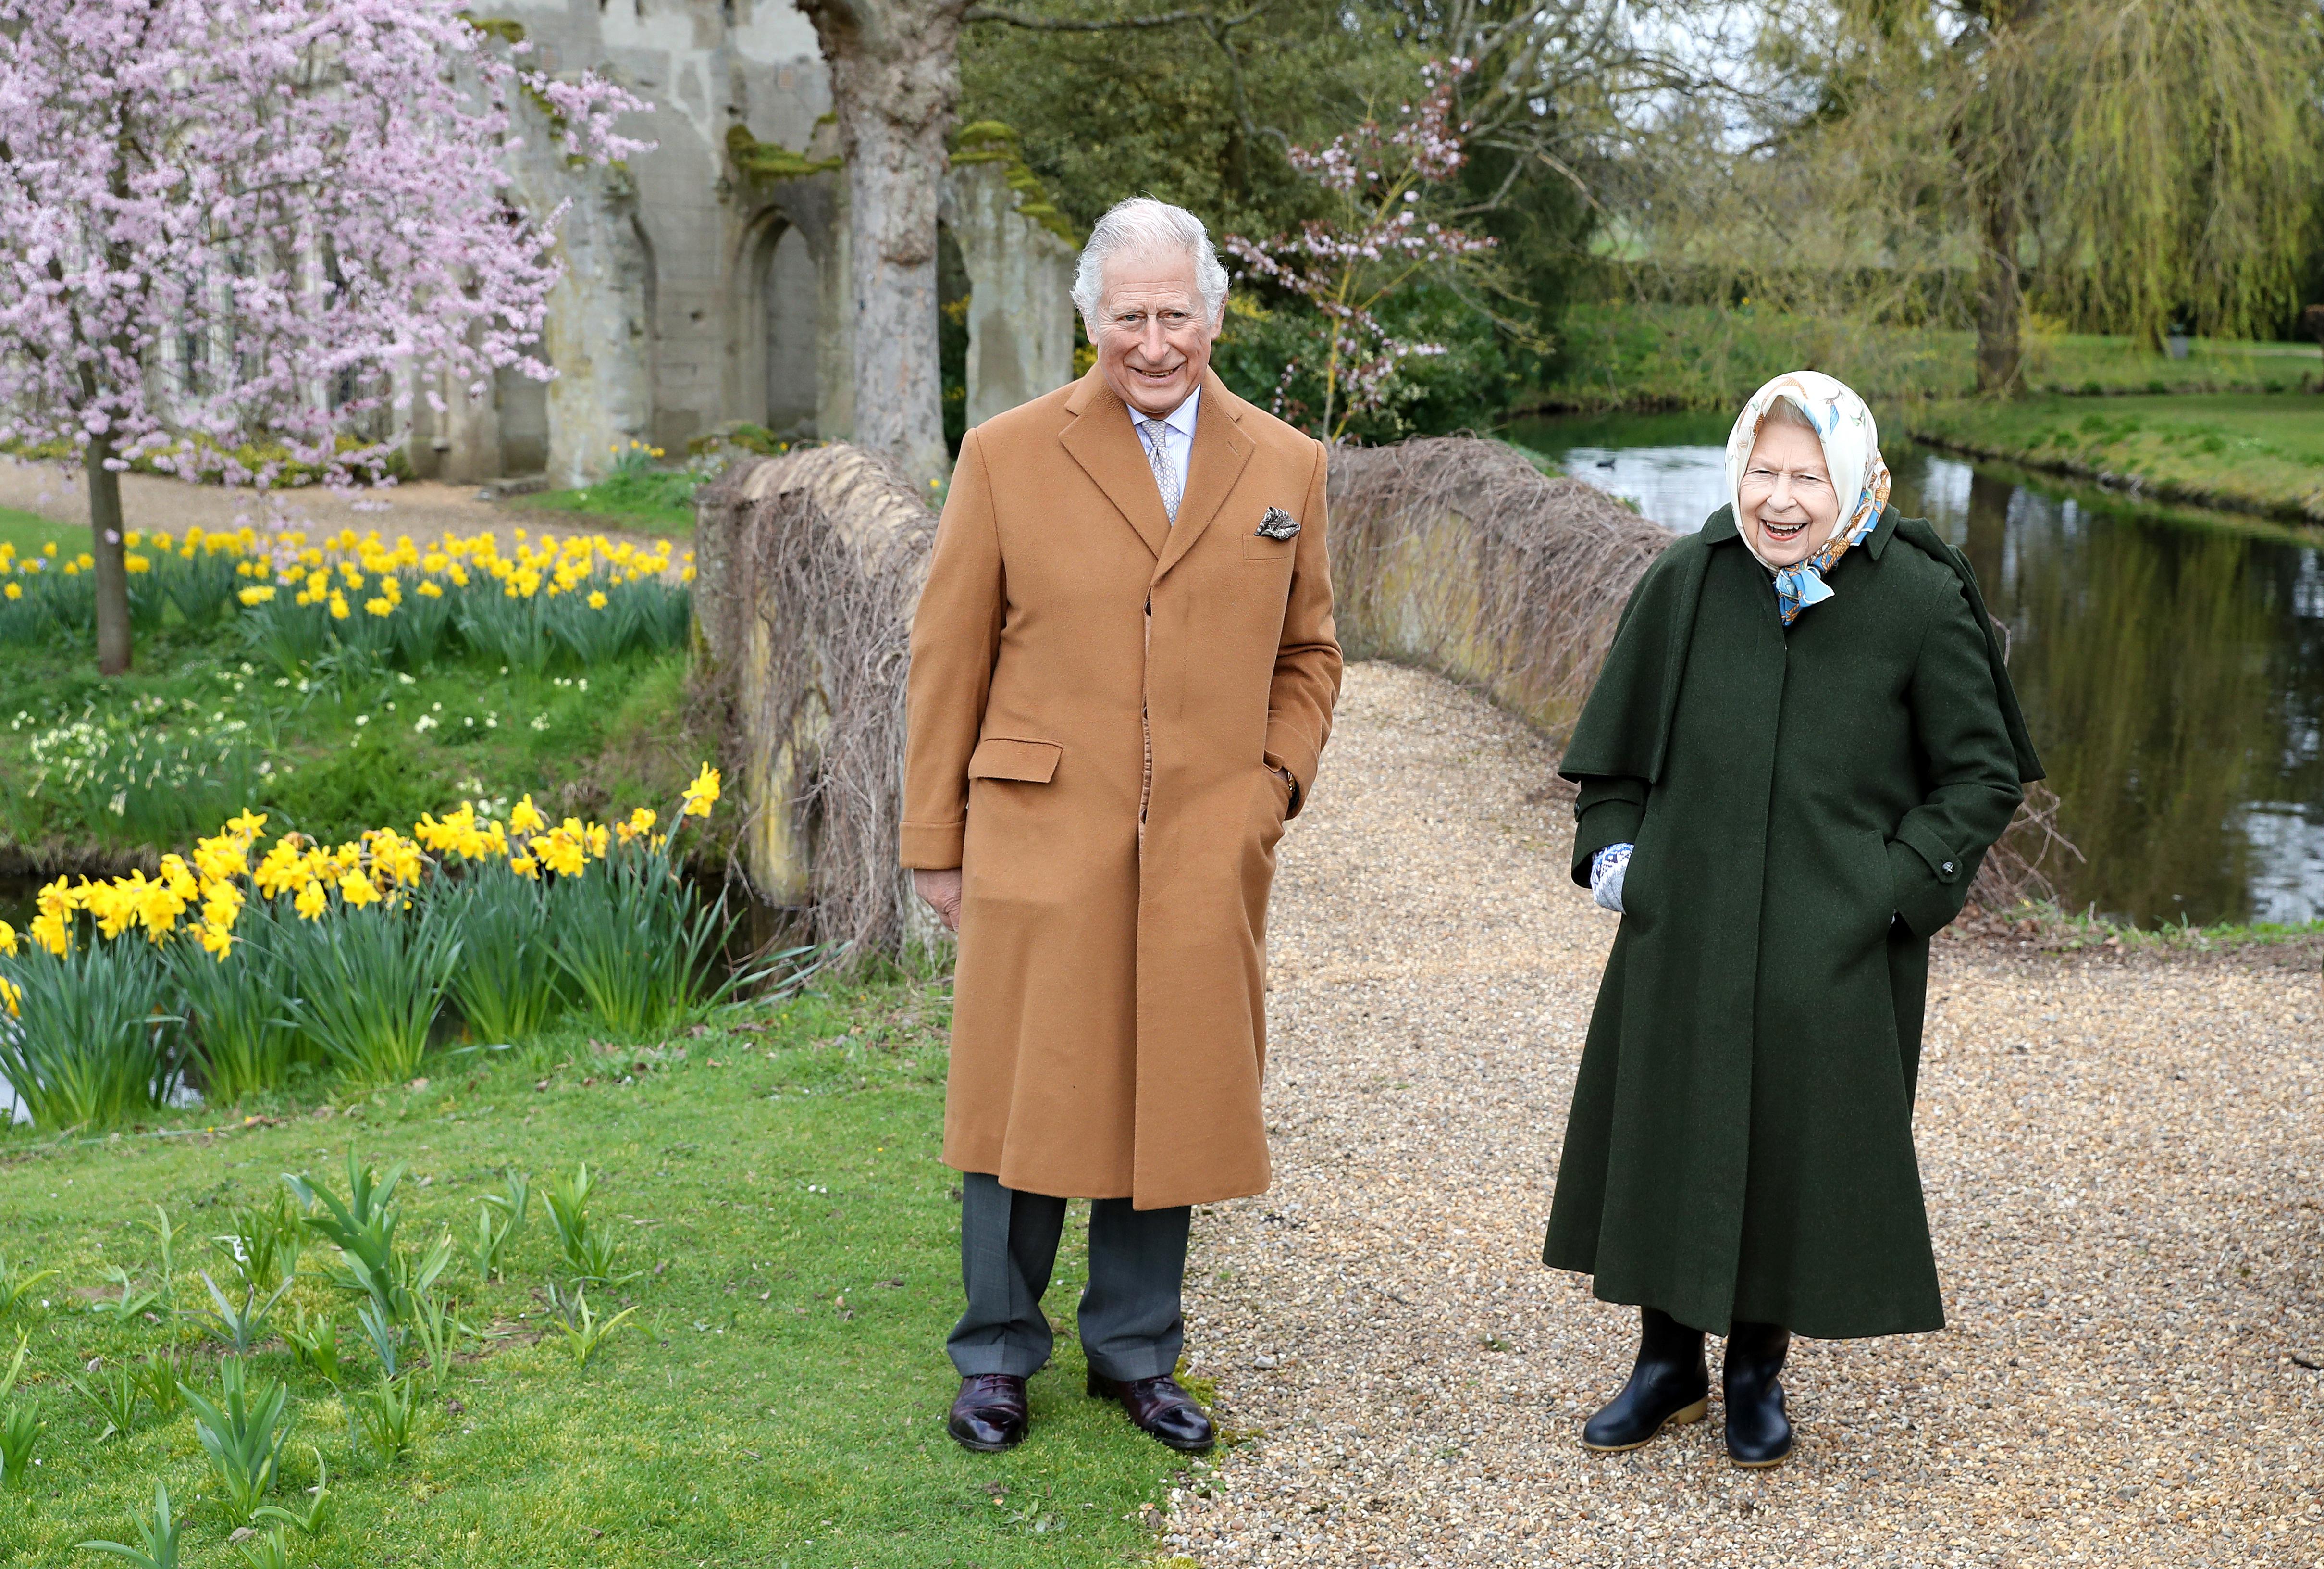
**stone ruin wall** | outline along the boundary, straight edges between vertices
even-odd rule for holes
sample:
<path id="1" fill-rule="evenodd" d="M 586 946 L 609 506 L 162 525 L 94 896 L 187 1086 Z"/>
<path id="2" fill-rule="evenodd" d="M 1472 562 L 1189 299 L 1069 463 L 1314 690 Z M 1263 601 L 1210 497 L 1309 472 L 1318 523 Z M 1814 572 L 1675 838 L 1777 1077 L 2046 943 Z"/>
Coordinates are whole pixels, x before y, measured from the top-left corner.
<path id="1" fill-rule="evenodd" d="M 727 150 L 731 130 L 819 162 L 836 155 L 827 81 L 811 23 L 787 0 L 485 0 L 475 14 L 520 25 L 545 69 L 599 69 L 656 106 L 622 130 L 659 145 L 622 169 L 570 169 L 538 133 L 516 169 L 520 189 L 537 211 L 571 202 L 560 237 L 567 273 L 552 296 L 540 354 L 558 373 L 548 384 L 504 371 L 483 397 L 439 386 L 448 408 L 441 416 L 417 401 L 405 448 L 415 476 L 467 484 L 541 474 L 551 489 L 586 485 L 603 476 L 614 448 L 635 440 L 678 457 L 689 440 L 737 422 L 761 425 L 782 436 L 845 438 L 853 429 L 844 174 L 832 171 L 778 179 L 741 171 Z M 1074 333 L 1069 291 L 1074 249 L 1048 228 L 1022 217 L 1001 162 L 964 161 L 946 177 L 942 216 L 970 279 L 968 418 L 972 424 L 1071 380 Z"/>

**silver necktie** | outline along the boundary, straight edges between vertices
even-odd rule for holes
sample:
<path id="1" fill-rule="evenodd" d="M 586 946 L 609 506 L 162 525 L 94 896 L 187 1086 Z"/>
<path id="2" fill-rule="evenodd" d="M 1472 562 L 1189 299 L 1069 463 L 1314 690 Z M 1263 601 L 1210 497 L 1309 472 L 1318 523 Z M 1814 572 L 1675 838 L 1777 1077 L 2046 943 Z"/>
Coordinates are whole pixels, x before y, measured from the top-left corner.
<path id="1" fill-rule="evenodd" d="M 1140 416 L 1138 423 L 1168 521 L 1174 525 L 1181 497 L 1181 481 L 1167 453 L 1167 421 Z"/>

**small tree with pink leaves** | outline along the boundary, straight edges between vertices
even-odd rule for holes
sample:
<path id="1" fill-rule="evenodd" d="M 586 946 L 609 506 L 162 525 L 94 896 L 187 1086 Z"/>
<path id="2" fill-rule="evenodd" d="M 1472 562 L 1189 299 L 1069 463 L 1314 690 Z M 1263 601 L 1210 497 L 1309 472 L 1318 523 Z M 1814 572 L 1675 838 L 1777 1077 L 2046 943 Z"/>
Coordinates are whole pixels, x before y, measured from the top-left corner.
<path id="1" fill-rule="evenodd" d="M 531 354 L 558 266 L 551 250 L 563 210 L 527 215 L 510 192 L 522 118 L 547 128 L 567 158 L 602 163 L 645 148 L 615 134 L 616 117 L 648 106 L 595 75 L 564 82 L 525 66 L 525 45 L 465 16 L 459 0 L 0 0 L 0 443 L 64 449 L 88 476 L 101 671 L 124 671 L 131 653 L 118 473 L 138 457 L 180 474 L 265 487 L 294 463 L 341 485 L 376 475 L 388 450 L 384 427 L 432 372 L 476 390 L 503 365 L 546 379 L 551 372 Z"/>
<path id="2" fill-rule="evenodd" d="M 1313 429 L 1326 440 L 1340 440 L 1352 420 L 1386 406 L 1400 365 L 1411 358 L 1443 354 L 1442 345 L 1399 338 L 1381 318 L 1381 306 L 1420 278 L 1453 272 L 1490 251 L 1492 239 L 1468 234 L 1436 217 L 1444 188 L 1464 161 L 1462 127 L 1453 125 L 1457 85 L 1472 62 L 1458 60 L 1424 68 L 1422 98 L 1400 105 L 1392 123 L 1371 117 L 1322 148 L 1293 147 L 1289 162 L 1329 191 L 1336 211 L 1329 217 L 1308 220 L 1299 233 L 1261 241 L 1230 235 L 1224 244 L 1245 265 L 1247 276 L 1267 280 L 1309 305 L 1315 314 L 1312 348 L 1286 359 L 1277 385 L 1275 411 L 1285 413 L 1290 388 L 1302 374 L 1314 374 L 1323 387 L 1321 418 Z"/>

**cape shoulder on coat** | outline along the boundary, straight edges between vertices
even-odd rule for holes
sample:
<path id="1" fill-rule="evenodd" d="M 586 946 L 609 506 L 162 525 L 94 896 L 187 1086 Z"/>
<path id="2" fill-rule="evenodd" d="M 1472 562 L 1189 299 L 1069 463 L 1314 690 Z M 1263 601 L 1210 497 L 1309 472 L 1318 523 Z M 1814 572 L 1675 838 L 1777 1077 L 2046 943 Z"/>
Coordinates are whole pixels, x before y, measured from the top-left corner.
<path id="1" fill-rule="evenodd" d="M 1651 784 L 1661 780 L 1683 675 L 1686 668 L 1704 576 L 1712 552 L 1725 543 L 1740 543 L 1732 508 L 1722 506 L 1698 533 L 1679 538 L 1647 568 L 1624 610 L 1608 660 L 1587 702 L 1560 764 L 1559 772 L 1570 780 L 1600 778 L 1630 779 Z M 2022 785 L 2045 777 L 2006 671 L 2006 660 L 1969 560 L 1923 520 L 1902 518 L 1893 508 L 1886 511 L 1864 548 L 1876 561 L 1894 540 L 1918 550 L 1955 572 L 1985 635 L 1987 656 Z"/>

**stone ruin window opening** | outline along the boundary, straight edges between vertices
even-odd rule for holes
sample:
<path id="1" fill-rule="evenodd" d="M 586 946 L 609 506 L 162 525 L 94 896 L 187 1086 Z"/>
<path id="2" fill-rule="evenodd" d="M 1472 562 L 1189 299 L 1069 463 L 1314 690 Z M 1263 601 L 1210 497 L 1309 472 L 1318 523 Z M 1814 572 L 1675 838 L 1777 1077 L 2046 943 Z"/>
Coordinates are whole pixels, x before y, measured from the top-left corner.
<path id="1" fill-rule="evenodd" d="M 820 285 L 816 262 L 802 229 L 776 212 L 770 214 L 760 232 L 747 286 L 757 307 L 758 332 L 762 355 L 762 417 L 757 421 L 776 436 L 792 440 L 817 436 L 819 301 Z"/>

